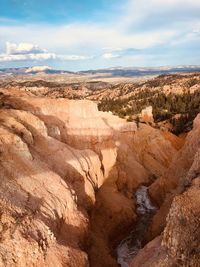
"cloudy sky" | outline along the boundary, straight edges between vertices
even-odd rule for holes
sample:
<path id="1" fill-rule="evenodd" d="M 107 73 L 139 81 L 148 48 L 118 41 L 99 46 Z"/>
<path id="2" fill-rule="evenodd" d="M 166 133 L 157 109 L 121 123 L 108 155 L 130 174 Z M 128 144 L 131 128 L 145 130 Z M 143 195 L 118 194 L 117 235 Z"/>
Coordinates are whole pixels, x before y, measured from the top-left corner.
<path id="1" fill-rule="evenodd" d="M 58 69 L 81 70 L 120 66 L 126 67 L 141 66 L 158 66 L 190 64 L 195 65 L 200 65 L 200 0 L 103 0 L 0 0 L 0 68 L 7 67 L 15 67 L 41 65 L 48 65 Z"/>

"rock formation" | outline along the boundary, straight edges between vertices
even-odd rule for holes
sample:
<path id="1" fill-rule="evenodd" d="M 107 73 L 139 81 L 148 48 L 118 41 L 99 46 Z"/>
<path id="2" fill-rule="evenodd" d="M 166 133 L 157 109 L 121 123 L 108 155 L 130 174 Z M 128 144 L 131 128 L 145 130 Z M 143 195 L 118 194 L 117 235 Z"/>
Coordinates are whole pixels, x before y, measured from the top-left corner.
<path id="1" fill-rule="evenodd" d="M 199 246 L 199 227 L 200 223 L 199 214 L 200 210 L 199 195 L 200 192 L 199 187 L 200 182 L 199 173 L 200 159 L 199 154 L 200 142 L 199 144 L 200 124 L 200 115 L 198 115 L 194 122 L 193 130 L 188 135 L 184 145 L 173 159 L 168 170 L 150 186 L 149 192 L 154 200 L 160 207 L 160 209 L 156 215 L 149 230 L 151 233 L 149 240 L 158 235 L 160 235 L 145 246 L 132 261 L 131 267 L 145 267 L 149 264 L 154 267 L 171 267 L 175 266 L 190 267 L 200 267 Z"/>
<path id="2" fill-rule="evenodd" d="M 2 90 L 0 117 L 0 159 L 1 171 L 0 188 L 1 192 L 0 203 L 1 210 L 0 237 L 0 266 L 15 266 L 19 267 L 28 266 L 68 266 L 79 267 L 90 266 L 95 267 L 102 266 L 111 267 L 117 266 L 114 251 L 117 242 L 121 240 L 136 219 L 135 206 L 132 196 L 140 184 L 151 184 L 156 178 L 163 176 L 180 147 L 178 137 L 164 135 L 158 130 L 146 125 L 140 125 L 138 130 L 134 122 L 127 122 L 109 113 L 99 112 L 95 103 L 85 100 L 52 99 L 45 97 L 34 97 L 25 92 Z"/>
<path id="3" fill-rule="evenodd" d="M 175 197 L 171 206 L 170 211 L 167 218 L 167 224 L 163 234 L 161 236 L 157 237 L 143 248 L 134 259 L 132 262 L 131 267 L 145 267 L 149 264 L 154 267 L 171 267 L 176 266 L 191 267 L 200 267 L 199 248 L 199 236 L 200 238 L 199 227 L 200 223 L 199 218 L 200 207 L 199 198 L 199 189 L 200 179 L 198 176 L 193 182 L 191 187 L 182 194 Z"/>
<path id="4" fill-rule="evenodd" d="M 153 110 L 152 106 L 149 106 L 147 107 L 141 111 L 141 115 L 140 116 L 141 121 L 146 122 L 152 122 L 154 121 L 153 116 Z"/>

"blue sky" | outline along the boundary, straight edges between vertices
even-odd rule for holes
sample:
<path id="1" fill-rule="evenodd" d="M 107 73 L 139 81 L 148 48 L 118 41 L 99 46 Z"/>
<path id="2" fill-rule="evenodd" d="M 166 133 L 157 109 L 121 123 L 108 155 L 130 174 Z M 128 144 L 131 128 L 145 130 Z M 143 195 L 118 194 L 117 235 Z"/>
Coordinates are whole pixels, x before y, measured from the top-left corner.
<path id="1" fill-rule="evenodd" d="M 80 70 L 112 67 L 117 66 L 129 67 L 142 66 L 186 65 L 200 65 L 200 0 L 125 0 L 121 1 L 117 0 L 48 0 L 0 0 L 0 68 L 7 67 L 16 67 L 40 65 L 47 65 L 57 69 Z"/>

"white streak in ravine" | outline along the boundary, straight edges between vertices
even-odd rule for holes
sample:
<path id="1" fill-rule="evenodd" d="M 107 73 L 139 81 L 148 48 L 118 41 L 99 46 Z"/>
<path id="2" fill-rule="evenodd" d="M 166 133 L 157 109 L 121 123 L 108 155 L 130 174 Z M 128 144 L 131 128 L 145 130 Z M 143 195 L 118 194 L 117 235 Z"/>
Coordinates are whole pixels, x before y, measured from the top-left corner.
<path id="1" fill-rule="evenodd" d="M 155 206 L 153 206 L 149 197 L 148 191 L 148 187 L 144 186 L 141 186 L 136 192 L 135 196 L 136 196 L 137 209 L 137 213 L 143 215 L 141 214 L 151 213 L 151 212 L 156 210 Z"/>
<path id="2" fill-rule="evenodd" d="M 148 194 L 148 187 L 144 186 L 142 186 L 136 191 L 135 195 L 137 207 L 137 212 L 139 217 L 137 222 L 136 223 L 134 228 L 128 236 L 123 240 L 122 241 L 117 248 L 118 262 L 121 266 L 122 267 L 129 267 L 130 262 L 142 247 L 142 243 L 147 229 L 153 215 L 156 210 L 156 207 L 152 204 Z"/>

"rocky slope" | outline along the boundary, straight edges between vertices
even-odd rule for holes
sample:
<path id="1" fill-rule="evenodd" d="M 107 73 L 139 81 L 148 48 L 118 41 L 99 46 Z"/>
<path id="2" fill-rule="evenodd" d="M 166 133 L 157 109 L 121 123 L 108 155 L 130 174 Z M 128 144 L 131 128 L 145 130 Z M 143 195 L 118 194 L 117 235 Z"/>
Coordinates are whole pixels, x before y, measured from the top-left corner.
<path id="1" fill-rule="evenodd" d="M 167 218 L 167 224 L 164 231 L 162 235 L 157 237 L 152 241 L 145 246 L 137 255 L 132 262 L 130 266 L 133 267 L 145 267 L 150 265 L 154 267 L 172 267 L 176 266 L 189 267 L 200 267 L 199 246 L 199 223 L 200 225 L 199 216 L 199 186 L 200 180 L 198 176 L 194 180 L 190 188 L 183 193 L 175 197 L 171 206 L 170 211 Z"/>
<path id="2" fill-rule="evenodd" d="M 153 118 L 145 118 L 141 113 L 146 110 L 148 114 L 151 111 L 145 109 L 152 106 L 155 126 L 161 129 L 166 129 L 176 134 L 191 131 L 192 122 L 196 116 L 200 111 L 199 105 L 200 97 L 199 91 L 200 87 L 200 75 L 198 71 L 194 73 L 186 73 L 162 75 L 148 80 L 124 82 L 106 82 L 98 80 L 76 81 L 74 80 L 70 81 L 66 79 L 57 81 L 56 79 L 46 80 L 42 77 L 37 77 L 37 75 L 28 76 L 24 79 L 18 78 L 11 80 L 0 81 L 0 87 L 12 91 L 18 90 L 22 94 L 33 96 L 55 98 L 80 99 L 86 99 L 94 101 L 98 103 L 98 108 L 103 111 L 110 111 L 114 114 L 131 121 L 136 120 L 141 117 L 145 119 L 141 120 L 153 123 Z"/>
<path id="3" fill-rule="evenodd" d="M 133 267 L 145 267 L 150 264 L 152 266 L 165 267 L 169 266 L 198 267 L 200 266 L 199 248 L 199 227 L 200 223 L 199 214 L 200 210 L 199 209 L 199 183 L 200 185 L 199 170 L 200 162 L 199 153 L 200 145 L 199 141 L 200 127 L 200 115 L 198 115 L 194 122 L 193 130 L 188 135 L 184 145 L 174 158 L 168 170 L 150 186 L 149 192 L 155 201 L 160 207 L 160 209 L 156 215 L 149 230 L 151 233 L 149 238 L 150 240 L 156 236 L 160 235 L 144 247 L 134 259 L 131 265 Z"/>
<path id="4" fill-rule="evenodd" d="M 17 88 L 21 91 L 25 91 L 38 96 L 47 96 L 52 98 L 56 98 L 60 97 L 64 98 L 81 99 L 83 98 L 97 101 L 108 100 L 116 100 L 120 99 L 123 100 L 128 99 L 131 105 L 131 98 L 139 93 L 139 92 L 148 90 L 151 92 L 162 92 L 167 95 L 171 93 L 175 94 L 192 93 L 199 90 L 200 86 L 200 72 L 192 73 L 168 74 L 164 74 L 157 77 L 141 81 L 123 82 L 104 82 L 99 80 L 75 81 L 75 78 L 71 81 L 61 79 L 60 81 L 55 79 L 45 80 L 43 76 L 39 78 L 35 75 L 17 79 L 16 76 L 11 80 L 0 81 L 2 87 L 10 89 Z"/>
<path id="5" fill-rule="evenodd" d="M 140 125 L 139 130 L 134 122 L 127 122 L 109 113 L 98 111 L 96 104 L 87 100 L 82 101 L 61 99 L 53 99 L 46 97 L 34 97 L 27 92 L 16 89 L 10 90 L 2 89 L 0 117 L 0 155 L 1 175 L 0 214 L 1 218 L 0 229 L 0 266 L 15 266 L 19 267 L 28 266 L 73 266 L 112 267 L 117 266 L 115 251 L 116 245 L 125 235 L 133 224 L 137 217 L 133 194 L 140 184 L 150 184 L 156 179 L 164 176 L 173 158 L 182 145 L 181 140 L 172 134 L 167 135 L 147 125 Z"/>
<path id="6" fill-rule="evenodd" d="M 17 88 L 21 91 L 27 91 L 34 95 L 41 96 L 47 96 L 53 98 L 61 97 L 64 98 L 72 98 L 76 99 L 85 98 L 90 100 L 94 100 L 98 101 L 108 99 L 114 100 L 119 99 L 128 99 L 132 97 L 138 93 L 147 90 L 157 92 L 157 91 L 162 92 L 166 94 L 174 93 L 175 94 L 182 94 L 185 92 L 195 93 L 194 92 L 200 89 L 200 76 L 199 72 L 193 73 L 167 74 L 161 75 L 157 77 L 146 80 L 139 81 L 125 82 L 105 82 L 97 80 L 77 81 L 68 81 L 67 79 L 58 81 L 54 79 L 46 80 L 42 77 L 38 78 L 37 76 L 26 77 L 18 79 L 15 77 L 11 80 L 6 81 L 0 80 L 1 86 L 8 88 L 8 89 Z"/>

